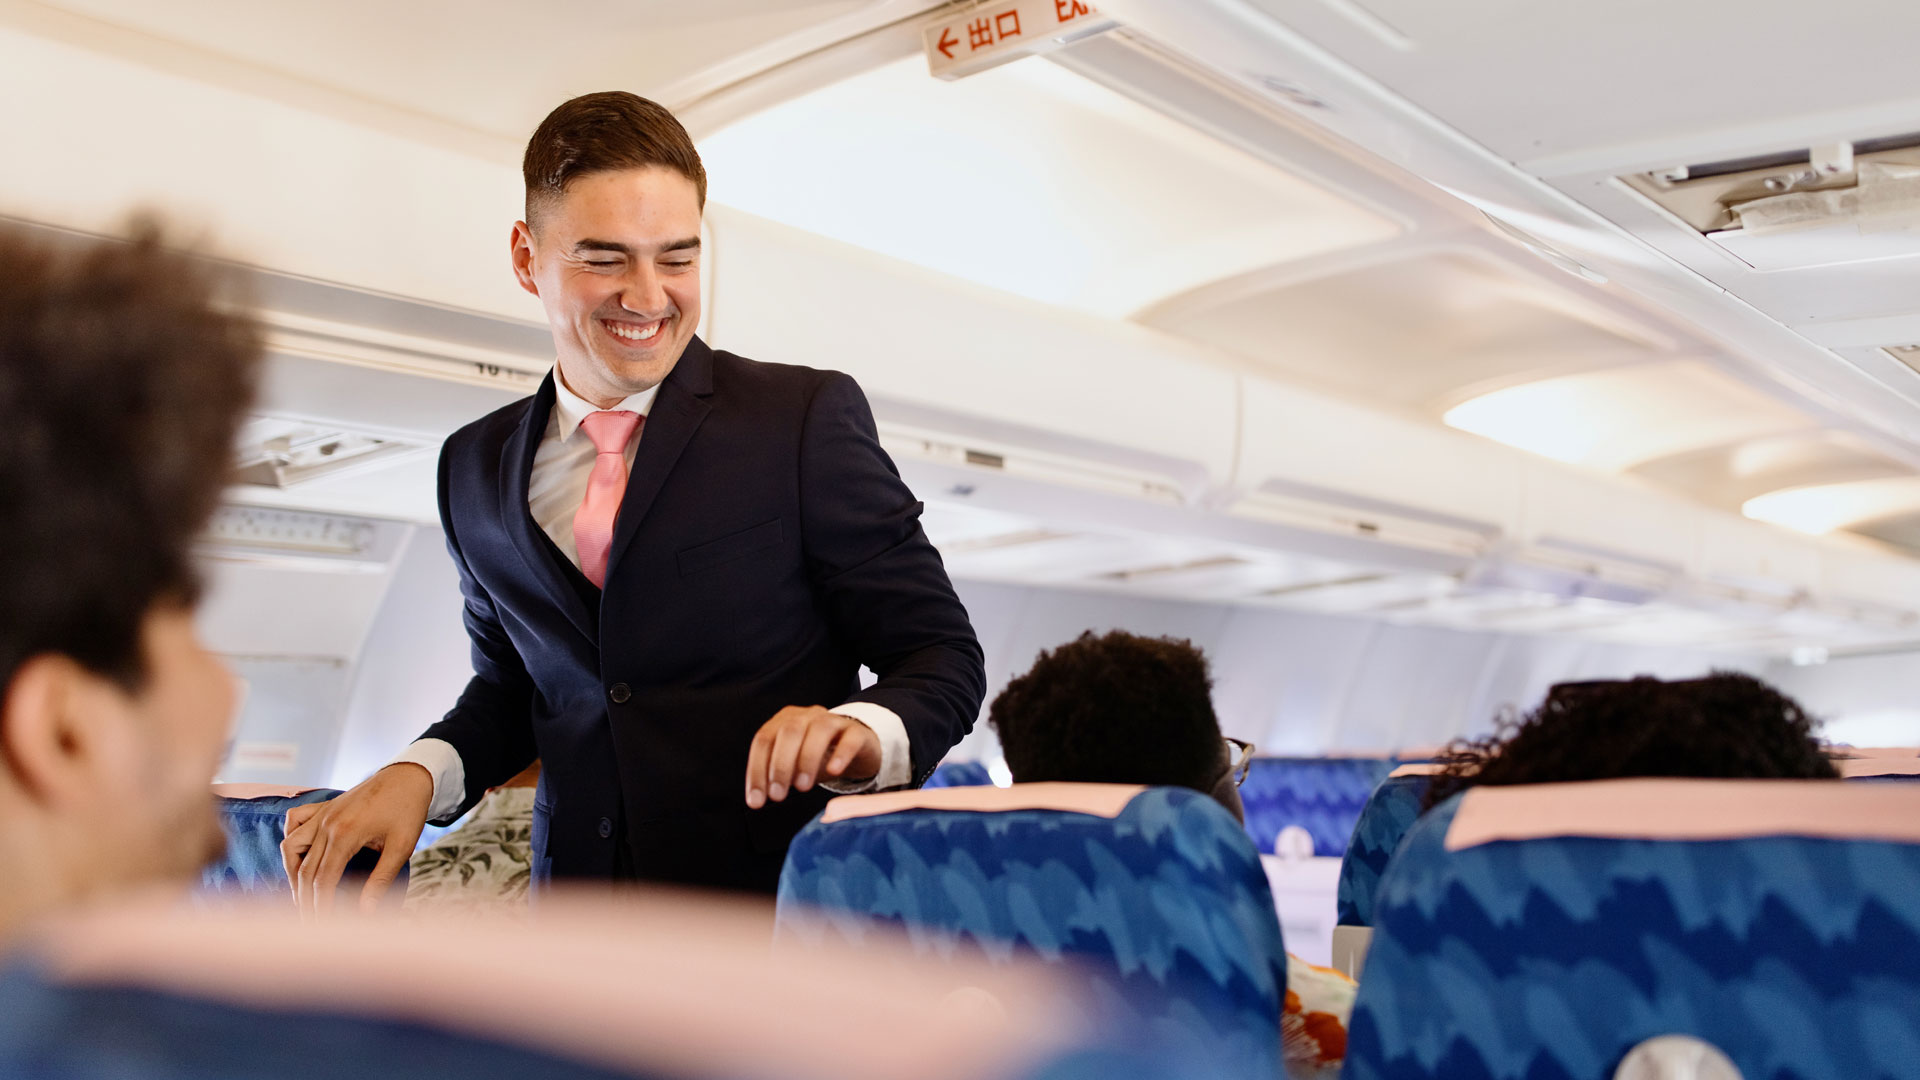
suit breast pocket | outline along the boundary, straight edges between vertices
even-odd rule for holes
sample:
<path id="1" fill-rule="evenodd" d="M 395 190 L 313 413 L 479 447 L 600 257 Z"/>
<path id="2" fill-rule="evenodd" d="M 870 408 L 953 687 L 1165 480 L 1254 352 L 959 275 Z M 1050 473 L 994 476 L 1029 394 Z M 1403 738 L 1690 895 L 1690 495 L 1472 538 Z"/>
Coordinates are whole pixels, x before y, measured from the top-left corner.
<path id="1" fill-rule="evenodd" d="M 751 528 L 682 550 L 677 555 L 677 566 L 682 577 L 694 576 L 779 546 L 784 538 L 782 520 L 777 518 Z"/>

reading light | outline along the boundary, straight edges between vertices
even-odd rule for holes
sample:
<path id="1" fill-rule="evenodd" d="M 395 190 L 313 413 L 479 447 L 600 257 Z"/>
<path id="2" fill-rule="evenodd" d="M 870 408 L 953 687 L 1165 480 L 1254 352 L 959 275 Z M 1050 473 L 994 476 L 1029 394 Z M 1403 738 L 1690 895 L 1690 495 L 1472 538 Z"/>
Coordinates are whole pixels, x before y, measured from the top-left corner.
<path id="1" fill-rule="evenodd" d="M 1783 489 L 1749 499 L 1742 507 L 1745 516 L 1811 534 L 1819 535 L 1860 524 L 1920 511 L 1920 476 L 1903 476 Z"/>
<path id="2" fill-rule="evenodd" d="M 1666 456 L 1806 428 L 1810 422 L 1795 410 L 1725 375 L 1706 362 L 1678 360 L 1589 371 L 1510 386 L 1475 397 L 1445 412 L 1443 420 L 1450 426 L 1560 461 L 1607 471 L 1619 471 Z"/>

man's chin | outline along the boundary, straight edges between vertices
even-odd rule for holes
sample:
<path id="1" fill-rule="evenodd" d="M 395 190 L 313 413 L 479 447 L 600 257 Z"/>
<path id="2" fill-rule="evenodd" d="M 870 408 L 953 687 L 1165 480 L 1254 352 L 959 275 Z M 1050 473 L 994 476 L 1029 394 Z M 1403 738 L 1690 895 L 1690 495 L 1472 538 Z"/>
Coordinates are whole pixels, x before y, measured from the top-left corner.
<path id="1" fill-rule="evenodd" d="M 674 328 L 670 328 L 644 347 L 627 346 L 614 341 L 600 342 L 594 351 L 596 360 L 604 371 L 620 382 L 627 383 L 648 379 L 658 382 L 670 372 L 684 353 L 689 341 L 684 339 L 676 340 L 666 335 Z"/>

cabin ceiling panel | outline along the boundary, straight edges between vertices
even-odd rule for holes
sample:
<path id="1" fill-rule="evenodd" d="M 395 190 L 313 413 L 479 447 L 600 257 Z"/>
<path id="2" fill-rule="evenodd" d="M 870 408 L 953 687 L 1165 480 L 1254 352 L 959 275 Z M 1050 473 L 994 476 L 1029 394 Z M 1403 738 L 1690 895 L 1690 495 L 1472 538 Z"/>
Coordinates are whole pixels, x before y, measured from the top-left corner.
<path id="1" fill-rule="evenodd" d="M 617 87 L 656 97 L 705 70 L 821 24 L 870 12 L 882 22 L 937 6 L 927 0 L 702 0 L 697 4 L 644 0 L 615 4 L 562 0 L 533 5 L 502 0 L 426 0 L 397 4 L 366 0 L 338 0 L 325 4 L 267 4 L 238 0 L 175 0 L 164 5 L 127 0 L 43 0 L 48 6 L 270 69 L 288 76 L 505 138 L 522 140 L 554 104 L 580 93 Z"/>
<path id="2" fill-rule="evenodd" d="M 1816 10 L 1790 0 L 1615 0 L 1602 4 L 1546 4 L 1521 0 L 1468 0 L 1440 5 L 1418 0 L 1250 0 L 1258 7 L 1502 156 L 1514 162 L 1625 145 L 1737 132 L 1763 121 L 1915 100 L 1910 49 L 1920 16 L 1903 5 L 1878 3 L 1826 5 Z"/>
<path id="3" fill-rule="evenodd" d="M 1761 438 L 1672 455 L 1641 463 L 1630 470 L 1634 475 L 1719 509 L 1738 512 L 1747 500 L 1780 489 L 1875 479 L 1907 474 L 1912 470 L 1882 454 L 1857 436 L 1842 431 L 1820 431 Z"/>
<path id="4" fill-rule="evenodd" d="M 931 79 L 917 55 L 858 75 L 751 116 L 701 141 L 714 202 L 1020 296 L 1108 317 L 1122 317 L 1168 296 L 1261 267 L 1391 239 L 1401 234 L 1400 224 L 1055 64 L 1014 63 L 951 84 Z"/>
<path id="5" fill-rule="evenodd" d="M 1706 361 L 1681 361 L 1579 373 L 1511 386 L 1466 401 L 1446 413 L 1446 423 L 1553 459 L 1607 472 L 1618 472 L 1646 462 L 1702 449 L 1803 430 L 1814 426 L 1806 415 L 1728 376 Z"/>
<path id="6" fill-rule="evenodd" d="M 1233 353 L 1281 377 L 1338 392 L 1436 414 L 1477 388 L 1625 364 L 1643 364 L 1662 355 L 1635 331 L 1548 288 L 1468 252 L 1436 252 L 1389 260 L 1359 269 L 1227 297 L 1213 306 L 1174 305 L 1146 317 L 1150 326 Z"/>

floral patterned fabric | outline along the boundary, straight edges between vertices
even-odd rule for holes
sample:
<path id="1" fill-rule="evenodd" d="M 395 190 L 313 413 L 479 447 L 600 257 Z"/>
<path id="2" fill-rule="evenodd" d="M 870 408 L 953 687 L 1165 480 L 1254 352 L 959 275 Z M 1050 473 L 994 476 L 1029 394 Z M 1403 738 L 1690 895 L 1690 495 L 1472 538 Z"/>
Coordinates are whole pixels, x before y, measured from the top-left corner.
<path id="1" fill-rule="evenodd" d="M 529 885 L 534 788 L 511 787 L 492 790 L 477 804 L 465 822 L 411 856 L 409 867 L 411 875 L 404 906 L 407 911 L 426 908 L 498 911 L 526 908 Z"/>
<path id="2" fill-rule="evenodd" d="M 1357 989 L 1355 981 L 1337 970 L 1310 964 L 1288 953 L 1288 980 L 1281 1018 L 1282 1053 L 1289 1080 L 1328 1080 L 1339 1075 L 1346 1050 L 1346 1031 Z"/>

